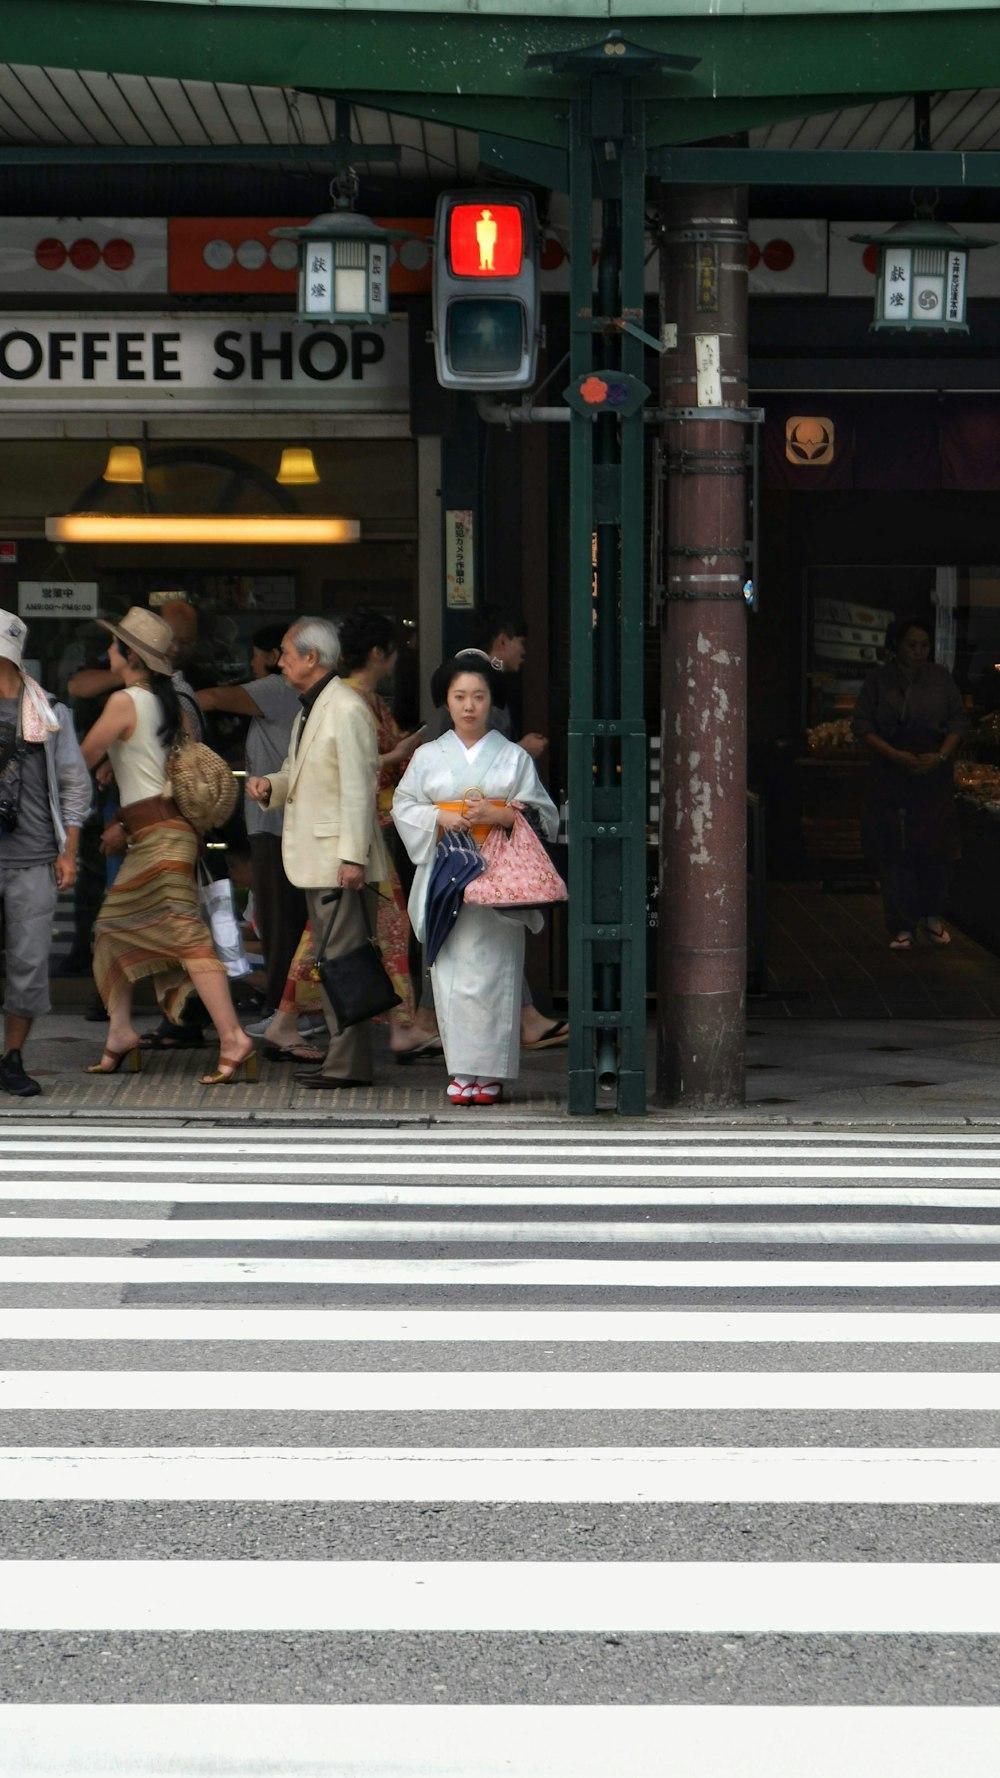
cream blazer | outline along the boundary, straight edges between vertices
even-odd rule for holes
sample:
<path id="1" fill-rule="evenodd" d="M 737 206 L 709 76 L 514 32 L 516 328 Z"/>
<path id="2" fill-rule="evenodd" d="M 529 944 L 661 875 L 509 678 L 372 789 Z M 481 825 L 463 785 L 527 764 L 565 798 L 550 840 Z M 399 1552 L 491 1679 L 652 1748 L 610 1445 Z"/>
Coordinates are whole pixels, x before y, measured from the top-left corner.
<path id="1" fill-rule="evenodd" d="M 300 711 L 292 727 L 288 754 L 280 771 L 268 775 L 271 786 L 269 808 L 283 808 L 282 857 L 288 879 L 299 888 L 335 887 L 340 863 L 363 864 L 368 882 L 387 878 L 386 855 L 376 815 L 377 735 L 374 721 L 364 701 L 338 678 L 325 687 L 311 711 L 300 746 L 296 748 L 305 715 Z"/>

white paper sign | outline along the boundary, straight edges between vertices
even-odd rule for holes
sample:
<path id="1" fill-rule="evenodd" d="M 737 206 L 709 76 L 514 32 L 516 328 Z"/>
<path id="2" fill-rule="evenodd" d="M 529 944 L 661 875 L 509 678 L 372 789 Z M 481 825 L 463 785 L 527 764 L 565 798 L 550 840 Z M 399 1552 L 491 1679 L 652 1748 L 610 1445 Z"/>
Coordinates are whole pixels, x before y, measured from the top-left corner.
<path id="1" fill-rule="evenodd" d="M 719 335 L 695 335 L 695 348 L 697 403 L 698 407 L 722 407 L 722 396 L 720 340 Z"/>
<path id="2" fill-rule="evenodd" d="M 95 618 L 98 610 L 98 582 L 33 582 L 19 581 L 18 586 L 18 612 L 24 620 L 55 619 L 66 617 Z"/>
<path id="3" fill-rule="evenodd" d="M 448 609 L 470 609 L 474 603 L 473 515 L 472 510 L 448 510 L 445 515 L 446 600 Z"/>

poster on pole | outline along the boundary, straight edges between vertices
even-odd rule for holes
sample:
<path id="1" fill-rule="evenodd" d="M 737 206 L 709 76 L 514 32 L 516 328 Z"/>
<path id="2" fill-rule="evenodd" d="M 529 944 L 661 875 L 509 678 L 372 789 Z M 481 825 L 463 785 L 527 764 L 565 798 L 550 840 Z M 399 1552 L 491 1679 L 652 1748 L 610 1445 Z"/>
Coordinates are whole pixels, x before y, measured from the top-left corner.
<path id="1" fill-rule="evenodd" d="M 473 511 L 452 509 L 445 512 L 446 605 L 448 609 L 459 610 L 471 609 L 475 603 L 474 566 Z"/>

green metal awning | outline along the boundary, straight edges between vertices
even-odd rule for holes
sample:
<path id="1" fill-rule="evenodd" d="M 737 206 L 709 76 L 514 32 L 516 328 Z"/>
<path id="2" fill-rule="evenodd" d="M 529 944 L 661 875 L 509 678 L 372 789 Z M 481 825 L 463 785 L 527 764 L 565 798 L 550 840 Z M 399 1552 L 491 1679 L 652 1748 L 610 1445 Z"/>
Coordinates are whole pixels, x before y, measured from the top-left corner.
<path id="1" fill-rule="evenodd" d="M 706 113 L 696 123 L 702 136 L 716 133 L 711 108 L 721 102 L 970 89 L 982 84 L 984 69 L 1000 68 L 1000 12 L 994 4 L 945 5 L 944 0 L 926 0 L 924 5 L 787 6 L 765 10 L 735 4 L 671 6 L 628 0 L 627 6 L 537 5 L 504 13 L 468 6 L 364 5 L 219 4 L 216 0 L 18 0 L 0 0 L 0 44 L 8 64 L 314 89 L 360 94 L 370 91 L 437 97 L 438 104 L 526 100 L 546 112 L 563 103 L 567 85 L 561 76 L 524 65 L 529 55 L 559 52 L 602 36 L 612 21 L 652 50 L 698 58 L 693 73 L 652 78 L 651 91 L 674 94 Z M 483 127 L 498 128 L 498 120 L 487 117 Z"/>
<path id="2" fill-rule="evenodd" d="M 997 0 L 543 0 L 548 17 L 605 23 L 632 20 L 683 18 L 719 20 L 764 17 L 815 19 L 819 6 L 826 13 L 876 16 L 897 13 L 983 11 L 994 9 Z M 302 11 L 376 13 L 428 13 L 485 16 L 537 16 L 540 0 L 294 0 L 294 9 Z M 167 0 L 172 4 L 226 9 L 293 10 L 281 0 Z M 133 4 L 162 5 L 165 0 L 133 0 Z"/>
<path id="3" fill-rule="evenodd" d="M 685 146 L 745 131 L 757 149 L 906 152 L 914 146 L 911 94 L 931 94 L 931 145 L 944 153 L 978 153 L 1000 142 L 1000 89 L 979 84 L 986 75 L 1000 82 L 1000 7 L 992 0 L 602 0 L 392 0 L 392 5 L 323 0 L 0 0 L 0 158 L 69 160 L 119 150 L 121 159 L 190 158 L 214 148 L 220 158 L 307 161 L 333 139 L 333 95 L 353 101 L 352 135 L 362 142 L 398 141 L 403 150 L 399 173 L 369 169 L 384 189 L 415 179 L 442 185 L 476 176 L 479 135 L 563 150 L 569 86 L 558 74 L 525 66 L 529 57 L 600 41 L 612 24 L 649 48 L 697 58 L 697 67 L 644 82 L 650 146 Z"/>

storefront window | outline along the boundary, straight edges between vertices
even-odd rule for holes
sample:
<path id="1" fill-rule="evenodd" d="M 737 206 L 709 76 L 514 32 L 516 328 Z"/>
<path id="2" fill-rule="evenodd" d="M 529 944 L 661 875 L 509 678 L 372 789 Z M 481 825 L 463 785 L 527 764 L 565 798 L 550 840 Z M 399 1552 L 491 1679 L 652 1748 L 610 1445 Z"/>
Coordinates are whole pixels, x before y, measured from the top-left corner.
<path id="1" fill-rule="evenodd" d="M 268 439 L 193 439 L 149 442 L 145 448 L 145 476 L 141 485 L 104 482 L 108 440 L 0 441 L 0 607 L 22 612 L 30 626 L 29 653 L 39 679 L 60 696 L 78 665 L 98 663 L 108 638 L 92 618 L 120 616 L 131 604 L 147 604 L 165 590 L 181 591 L 198 614 L 198 643 L 191 674 L 201 685 L 240 679 L 248 671 L 251 634 L 263 624 L 282 624 L 303 612 L 337 613 L 365 603 L 393 616 L 402 635 L 414 636 L 417 613 L 417 526 L 416 447 L 411 439 L 309 439 L 320 479 L 315 485 L 281 486 L 276 477 L 288 435 Z M 361 520 L 360 542 L 336 547 L 272 548 L 237 544 L 204 548 L 108 545 L 55 547 L 44 539 L 45 515 L 72 511 L 131 512 L 332 514 Z"/>

